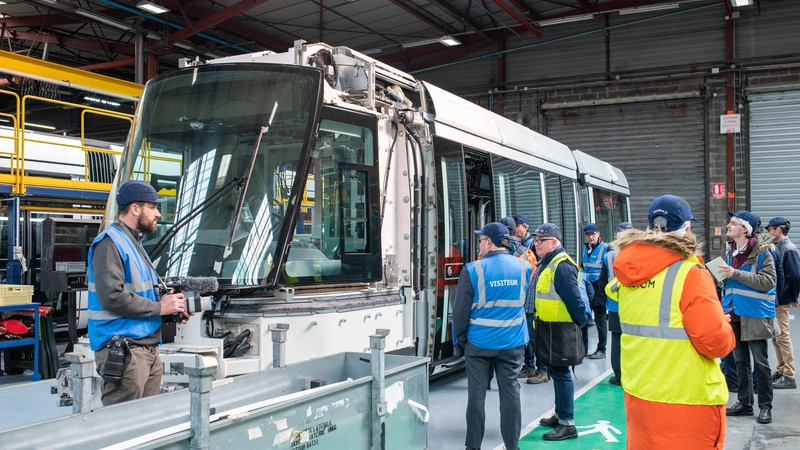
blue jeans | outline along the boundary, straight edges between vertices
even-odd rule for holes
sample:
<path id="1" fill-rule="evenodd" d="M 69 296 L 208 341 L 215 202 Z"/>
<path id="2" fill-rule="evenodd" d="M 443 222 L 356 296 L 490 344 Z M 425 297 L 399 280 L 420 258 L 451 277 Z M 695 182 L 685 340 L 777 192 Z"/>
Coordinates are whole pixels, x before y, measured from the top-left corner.
<path id="1" fill-rule="evenodd" d="M 568 366 L 549 366 L 549 377 L 553 380 L 555 393 L 555 413 L 560 425 L 574 425 L 574 386 L 571 373 Z"/>

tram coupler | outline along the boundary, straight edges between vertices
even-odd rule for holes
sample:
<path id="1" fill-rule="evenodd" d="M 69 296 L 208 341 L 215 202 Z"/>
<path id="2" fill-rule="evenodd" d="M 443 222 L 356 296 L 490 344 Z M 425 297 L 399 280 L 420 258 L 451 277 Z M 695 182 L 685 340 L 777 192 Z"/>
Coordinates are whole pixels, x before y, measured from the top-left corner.
<path id="1" fill-rule="evenodd" d="M 273 368 L 282 368 L 286 366 L 286 345 L 287 333 L 289 328 L 289 324 L 279 323 L 272 323 L 268 325 L 271 334 L 273 345 Z"/>

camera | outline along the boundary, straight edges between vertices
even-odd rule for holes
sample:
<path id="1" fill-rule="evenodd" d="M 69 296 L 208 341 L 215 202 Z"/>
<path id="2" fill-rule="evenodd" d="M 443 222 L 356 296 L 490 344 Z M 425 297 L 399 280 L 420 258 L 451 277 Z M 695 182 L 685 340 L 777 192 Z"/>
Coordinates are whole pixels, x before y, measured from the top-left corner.
<path id="1" fill-rule="evenodd" d="M 216 292 L 219 288 L 218 282 L 215 277 L 175 277 L 166 279 L 164 283 L 167 289 L 161 288 L 161 296 L 171 293 L 184 293 L 185 312 L 191 314 L 205 311 L 209 311 L 213 309 L 213 298 L 209 294 Z M 182 313 L 178 312 L 166 316 L 162 316 L 162 322 L 180 322 L 185 319 Z"/>

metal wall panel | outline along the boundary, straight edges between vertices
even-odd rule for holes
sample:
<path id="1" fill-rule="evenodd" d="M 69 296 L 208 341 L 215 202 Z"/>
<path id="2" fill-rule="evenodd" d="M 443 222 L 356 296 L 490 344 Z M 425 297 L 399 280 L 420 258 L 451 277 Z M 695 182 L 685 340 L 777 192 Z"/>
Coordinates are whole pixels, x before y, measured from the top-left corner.
<path id="1" fill-rule="evenodd" d="M 778 1 L 760 0 L 760 14 L 750 13 L 742 16 L 734 22 L 735 38 L 735 57 L 744 59 L 757 57 L 796 54 L 800 45 L 800 8 L 797 1 Z"/>
<path id="2" fill-rule="evenodd" d="M 497 57 L 486 57 L 455 65 L 413 73 L 414 77 L 425 81 L 458 95 L 479 92 L 487 92 L 487 87 L 496 79 L 497 67 Z M 487 54 L 487 52 L 468 55 L 470 58 Z"/>
<path id="3" fill-rule="evenodd" d="M 573 148 L 577 149 L 603 160 L 621 169 L 629 181 L 631 194 L 630 200 L 632 223 L 636 228 L 643 229 L 647 227 L 647 215 L 650 204 L 654 198 L 667 193 L 680 196 L 687 200 L 692 207 L 693 215 L 699 220 L 692 228 L 700 239 L 705 239 L 705 231 L 704 108 L 701 100 L 687 99 L 565 109 L 546 110 L 547 135 Z"/>
<path id="4" fill-rule="evenodd" d="M 507 82 L 512 83 L 580 75 L 601 73 L 605 72 L 605 38 L 603 32 L 579 36 L 578 34 L 604 27 L 604 22 L 601 18 L 564 25 L 543 28 L 544 39 L 540 42 L 533 38 L 523 42 L 520 38 L 507 39 L 506 48 L 514 48 L 535 43 L 536 46 L 529 49 L 507 53 L 506 78 Z"/>
<path id="5" fill-rule="evenodd" d="M 680 66 L 711 61 L 725 61 L 725 8 L 721 1 L 719 6 L 660 18 L 615 29 L 610 31 L 611 72 L 663 67 Z M 642 19 L 641 14 L 633 15 L 615 15 L 610 16 L 611 26 Z"/>
<path id="6" fill-rule="evenodd" d="M 752 212 L 760 216 L 764 224 L 773 217 L 782 216 L 795 224 L 800 224 L 800 179 L 797 175 L 797 165 L 800 160 L 800 115 L 796 114 L 800 106 L 800 91 L 778 93 L 754 94 L 749 95 L 750 159 L 749 163 L 750 177 L 750 199 Z"/>

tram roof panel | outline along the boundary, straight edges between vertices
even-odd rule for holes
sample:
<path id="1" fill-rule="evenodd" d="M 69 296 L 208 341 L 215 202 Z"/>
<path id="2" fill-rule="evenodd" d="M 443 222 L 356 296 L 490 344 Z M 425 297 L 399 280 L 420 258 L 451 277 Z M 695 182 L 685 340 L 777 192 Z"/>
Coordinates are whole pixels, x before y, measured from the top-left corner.
<path id="1" fill-rule="evenodd" d="M 435 108 L 435 122 L 440 123 L 498 144 L 513 150 L 550 162 L 567 169 L 574 171 L 577 167 L 570 150 L 567 146 L 527 128 L 447 91 L 423 81 Z"/>
<path id="2" fill-rule="evenodd" d="M 627 179 L 622 171 L 618 168 L 593 156 L 578 150 L 573 150 L 574 159 L 577 163 L 578 171 L 584 183 L 593 186 L 615 192 L 630 195 L 629 186 Z"/>

